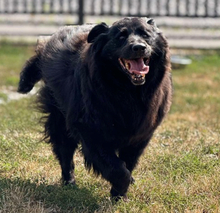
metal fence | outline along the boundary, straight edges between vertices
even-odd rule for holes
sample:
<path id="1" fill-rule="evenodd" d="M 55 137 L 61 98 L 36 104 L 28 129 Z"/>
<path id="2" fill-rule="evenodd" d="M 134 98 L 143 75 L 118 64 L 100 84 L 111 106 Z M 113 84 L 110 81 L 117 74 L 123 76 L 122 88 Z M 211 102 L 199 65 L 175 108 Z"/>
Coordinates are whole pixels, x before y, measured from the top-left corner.
<path id="1" fill-rule="evenodd" d="M 82 24 L 84 15 L 98 16 L 102 16 L 106 15 L 113 16 L 164 16 L 189 17 L 220 17 L 220 0 L 0 0 L 0 13 L 6 13 L 10 14 L 17 13 L 24 14 L 22 13 L 41 14 L 74 14 L 79 16 L 79 23 Z"/>

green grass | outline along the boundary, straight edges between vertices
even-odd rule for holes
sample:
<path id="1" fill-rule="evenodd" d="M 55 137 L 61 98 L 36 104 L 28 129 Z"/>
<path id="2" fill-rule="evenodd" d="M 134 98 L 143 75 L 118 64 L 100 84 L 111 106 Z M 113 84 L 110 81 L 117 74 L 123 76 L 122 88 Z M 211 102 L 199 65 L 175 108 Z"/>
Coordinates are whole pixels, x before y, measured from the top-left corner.
<path id="1" fill-rule="evenodd" d="M 7 44 L 9 45 L 0 44 L 0 86 L 5 86 L 3 85 L 10 86 L 16 86 L 17 83 L 19 78 L 18 72 L 22 67 L 24 63 L 28 58 L 31 53 L 32 55 L 34 51 L 34 47 L 24 47 L 16 46 L 15 44 L 11 45 Z"/>
<path id="2" fill-rule="evenodd" d="M 213 212 L 220 212 L 220 145 L 219 141 L 220 125 L 220 54 L 216 53 L 208 56 L 205 52 L 198 56 L 191 56 L 193 63 L 184 69 L 174 70 L 173 75 L 174 93 L 172 109 L 165 120 L 155 133 L 153 138 L 142 157 L 133 175 L 136 180 L 135 184 L 130 187 L 128 192 L 129 202 L 119 202 L 113 205 L 109 199 L 109 184 L 105 181 L 90 174 L 84 168 L 82 155 L 78 151 L 75 155 L 77 186 L 61 186 L 60 181 L 60 168 L 52 153 L 49 145 L 41 142 L 43 129 L 38 122 L 40 116 L 39 112 L 33 112 L 34 97 L 25 98 L 12 101 L 8 100 L 5 90 L 16 90 L 20 69 L 25 61 L 33 52 L 33 47 L 25 47 L 2 45 L 0 49 L 0 98 L 4 103 L 0 105 L 0 212 L 25 212 L 29 213 L 38 212 L 52 212 L 109 213 L 172 212 L 190 212 L 194 213 Z"/>

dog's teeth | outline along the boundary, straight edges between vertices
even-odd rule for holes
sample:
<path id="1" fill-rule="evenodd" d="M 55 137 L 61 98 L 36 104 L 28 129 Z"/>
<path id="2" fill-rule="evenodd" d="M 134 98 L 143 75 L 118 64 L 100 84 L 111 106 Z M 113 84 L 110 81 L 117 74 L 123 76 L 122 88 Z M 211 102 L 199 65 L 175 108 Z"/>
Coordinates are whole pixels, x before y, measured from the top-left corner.
<path id="1" fill-rule="evenodd" d="M 126 69 L 129 70 L 129 63 L 126 62 L 125 65 Z"/>
<path id="2" fill-rule="evenodd" d="M 141 75 L 137 74 L 134 74 L 136 75 L 132 75 L 132 79 L 135 81 L 140 81 L 144 80 L 145 76 L 144 74 L 139 74 Z"/>

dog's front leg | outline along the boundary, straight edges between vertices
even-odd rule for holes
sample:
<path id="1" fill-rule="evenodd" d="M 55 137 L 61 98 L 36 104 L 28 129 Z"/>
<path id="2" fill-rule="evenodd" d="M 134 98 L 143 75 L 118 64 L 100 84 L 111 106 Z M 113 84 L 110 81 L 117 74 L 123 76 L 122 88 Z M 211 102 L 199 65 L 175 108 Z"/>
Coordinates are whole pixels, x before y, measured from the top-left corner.
<path id="1" fill-rule="evenodd" d="M 114 150 L 109 146 L 109 147 L 106 146 L 107 142 L 105 143 L 103 140 L 100 144 L 100 136 L 99 138 L 95 138 L 91 137 L 89 137 L 84 138 L 82 145 L 82 149 L 85 159 L 85 164 L 88 169 L 93 169 L 96 174 L 101 174 L 103 178 L 110 182 L 112 186 L 111 190 L 110 192 L 113 199 L 117 201 L 118 200 L 122 197 L 126 200 L 126 194 L 129 186 L 131 182 L 131 173 L 126 167 L 125 163 L 117 157 Z M 87 131 L 87 135 L 88 137 L 88 132 Z"/>

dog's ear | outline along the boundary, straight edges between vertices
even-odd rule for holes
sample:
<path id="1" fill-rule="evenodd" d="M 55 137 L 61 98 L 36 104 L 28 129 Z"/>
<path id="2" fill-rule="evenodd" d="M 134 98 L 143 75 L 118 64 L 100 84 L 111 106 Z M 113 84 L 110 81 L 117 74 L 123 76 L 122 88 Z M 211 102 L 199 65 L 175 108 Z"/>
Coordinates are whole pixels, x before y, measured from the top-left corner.
<path id="1" fill-rule="evenodd" d="M 160 33 L 160 31 L 155 22 L 154 19 L 151 18 L 149 19 L 146 18 L 146 20 L 147 24 L 151 25 L 154 32 L 159 33 Z"/>
<path id="2" fill-rule="evenodd" d="M 157 27 L 155 22 L 154 19 L 151 18 L 147 20 L 147 24 L 151 25 L 155 27 Z"/>
<path id="3" fill-rule="evenodd" d="M 109 31 L 109 27 L 106 23 L 102 22 L 104 23 L 99 24 L 94 27 L 93 27 L 88 36 L 87 41 L 89 43 L 90 43 L 94 42 L 95 38 L 101 34 L 106 33 Z"/>

